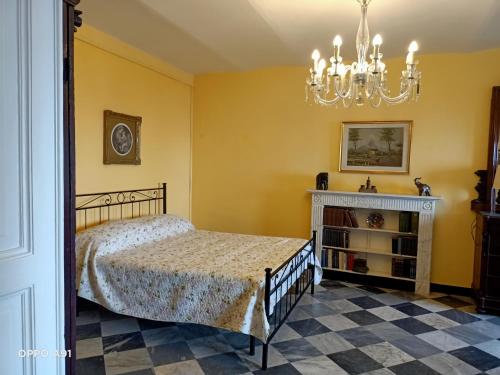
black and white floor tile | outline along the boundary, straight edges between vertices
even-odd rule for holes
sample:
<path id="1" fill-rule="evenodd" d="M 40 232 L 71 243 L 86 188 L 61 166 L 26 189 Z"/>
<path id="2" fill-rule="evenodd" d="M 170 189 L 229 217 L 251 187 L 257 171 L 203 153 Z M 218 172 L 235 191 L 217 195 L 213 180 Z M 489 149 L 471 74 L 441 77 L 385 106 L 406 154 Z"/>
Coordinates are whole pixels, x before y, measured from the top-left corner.
<path id="1" fill-rule="evenodd" d="M 459 374 L 470 375 L 479 374 L 500 375 L 500 317 L 476 314 L 471 300 L 465 297 L 434 294 L 427 298 L 422 298 L 414 294 L 325 280 L 314 295 L 305 295 L 271 343 L 269 354 L 269 367 L 266 372 L 260 371 L 261 345 L 257 345 L 255 357 L 248 354 L 249 338 L 244 335 L 199 325 L 156 322 L 122 316 L 94 306 L 87 310 L 81 311 L 77 319 L 77 375 L 160 375 L 183 374 L 191 375 L 250 374 L 335 374 L 406 375 Z"/>

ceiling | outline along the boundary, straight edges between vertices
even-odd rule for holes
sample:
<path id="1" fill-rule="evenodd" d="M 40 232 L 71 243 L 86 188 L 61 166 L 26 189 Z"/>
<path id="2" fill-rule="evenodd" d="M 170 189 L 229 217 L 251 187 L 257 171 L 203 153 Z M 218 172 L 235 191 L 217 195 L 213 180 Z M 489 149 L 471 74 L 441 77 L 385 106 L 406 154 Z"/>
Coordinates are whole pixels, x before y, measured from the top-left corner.
<path id="1" fill-rule="evenodd" d="M 129 44 L 153 55 L 187 72 L 195 74 L 210 72 L 247 70 L 270 66 L 308 64 L 312 49 L 317 48 L 329 57 L 332 52 L 331 42 L 335 34 L 340 34 L 343 38 L 342 56 L 351 60 L 355 54 L 355 37 L 360 15 L 359 5 L 353 0 L 82 0 L 79 9 L 83 10 L 84 22 L 120 39 Z M 421 53 L 466 52 L 500 47 L 500 0 L 372 0 L 368 12 L 368 17 L 371 34 L 380 33 L 385 39 L 381 49 L 385 57 L 403 56 L 411 39 L 419 42 Z"/>

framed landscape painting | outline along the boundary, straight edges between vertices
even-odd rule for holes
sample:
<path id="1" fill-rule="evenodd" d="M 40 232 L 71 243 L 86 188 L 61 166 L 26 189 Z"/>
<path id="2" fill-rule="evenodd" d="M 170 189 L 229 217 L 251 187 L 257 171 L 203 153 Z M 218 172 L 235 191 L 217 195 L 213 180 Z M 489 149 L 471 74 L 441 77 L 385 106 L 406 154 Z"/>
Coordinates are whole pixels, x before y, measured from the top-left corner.
<path id="1" fill-rule="evenodd" d="M 404 174 L 409 174 L 410 151 L 412 126 L 412 121 L 388 121 L 386 122 L 343 122 L 341 140 L 339 170 L 343 172 L 395 173 Z"/>

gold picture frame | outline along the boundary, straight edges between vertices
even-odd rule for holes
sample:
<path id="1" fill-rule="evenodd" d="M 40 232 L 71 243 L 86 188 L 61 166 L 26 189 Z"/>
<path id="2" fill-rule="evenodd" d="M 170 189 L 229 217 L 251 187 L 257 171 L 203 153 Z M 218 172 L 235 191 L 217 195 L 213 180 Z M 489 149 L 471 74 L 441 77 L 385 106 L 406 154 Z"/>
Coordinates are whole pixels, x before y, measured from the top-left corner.
<path id="1" fill-rule="evenodd" d="M 350 121 L 342 122 L 341 131 L 341 139 L 339 161 L 339 172 L 368 173 L 409 174 L 413 121 L 409 120 L 402 120 L 400 121 Z"/>
<path id="2" fill-rule="evenodd" d="M 126 164 L 141 165 L 140 152 L 140 134 L 142 118 L 137 116 L 132 116 L 107 110 L 104 110 L 104 127 L 103 150 L 103 164 Z"/>

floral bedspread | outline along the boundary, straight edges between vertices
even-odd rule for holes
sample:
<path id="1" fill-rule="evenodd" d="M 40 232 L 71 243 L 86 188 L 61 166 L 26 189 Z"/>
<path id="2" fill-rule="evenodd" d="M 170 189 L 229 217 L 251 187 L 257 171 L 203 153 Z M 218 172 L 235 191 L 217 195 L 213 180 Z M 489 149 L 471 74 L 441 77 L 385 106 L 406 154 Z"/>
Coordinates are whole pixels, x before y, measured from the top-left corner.
<path id="1" fill-rule="evenodd" d="M 77 277 L 78 295 L 95 302 L 114 312 L 142 318 L 165 321 L 195 323 L 226 329 L 252 335 L 262 340 L 268 337 L 269 327 L 264 310 L 264 268 L 269 267 L 276 269 L 307 242 L 303 239 L 259 236 L 195 230 L 189 221 L 170 215 L 162 215 L 108 223 L 87 230 L 77 234 Z M 316 284 L 321 280 L 321 269 L 319 261 L 314 255 L 316 267 Z"/>

